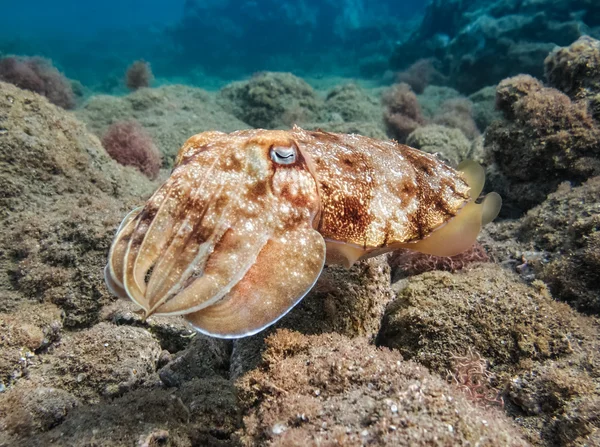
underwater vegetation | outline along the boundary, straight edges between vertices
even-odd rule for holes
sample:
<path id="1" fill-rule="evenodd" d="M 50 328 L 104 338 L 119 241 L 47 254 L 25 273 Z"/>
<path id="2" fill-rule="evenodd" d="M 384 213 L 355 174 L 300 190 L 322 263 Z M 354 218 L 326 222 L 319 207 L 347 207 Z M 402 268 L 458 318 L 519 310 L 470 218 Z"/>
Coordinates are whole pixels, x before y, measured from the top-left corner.
<path id="1" fill-rule="evenodd" d="M 161 164 L 161 157 L 160 153 L 154 144 L 151 138 L 143 128 L 137 121 L 123 121 L 113 123 L 108 129 L 102 138 L 102 145 L 110 156 L 122 165 L 135 167 L 152 180 L 156 178 L 160 170 Z"/>
<path id="2" fill-rule="evenodd" d="M 47 97 L 49 101 L 57 105 L 66 109 L 71 109 L 75 107 L 75 95 L 69 80 L 52 65 L 51 61 L 37 57 L 5 57 L 0 59 L 0 80 L 11 83 L 21 88 L 32 91 Z"/>
<path id="3" fill-rule="evenodd" d="M 154 77 L 152 73 L 151 68 L 149 63 L 142 60 L 138 60 L 131 64 L 128 68 L 125 75 L 125 83 L 127 87 L 131 90 L 136 90 L 143 87 L 149 87 L 153 81 Z"/>
<path id="4" fill-rule="evenodd" d="M 239 446 L 488 445 L 575 447 L 600 445 L 600 10 L 596 1 L 432 0 L 423 12 L 409 2 L 379 2 L 371 8 L 361 1 L 288 2 L 181 1 L 182 14 L 170 23 L 72 38 L 70 46 L 53 39 L 3 38 L 9 25 L 0 30 L 0 381 L 0 446 Z M 482 228 L 484 209 L 495 203 L 480 200 L 494 190 L 503 196 L 499 217 Z"/>

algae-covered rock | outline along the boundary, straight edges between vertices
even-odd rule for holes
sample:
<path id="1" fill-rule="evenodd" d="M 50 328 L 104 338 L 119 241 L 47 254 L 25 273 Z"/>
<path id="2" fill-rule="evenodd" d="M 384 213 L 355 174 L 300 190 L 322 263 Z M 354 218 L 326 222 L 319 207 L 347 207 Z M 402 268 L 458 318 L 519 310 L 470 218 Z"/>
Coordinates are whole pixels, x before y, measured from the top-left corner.
<path id="1" fill-rule="evenodd" d="M 5 387 L 21 377 L 27 376 L 29 367 L 35 357 L 36 353 L 44 349 L 54 342 L 59 339 L 62 327 L 60 310 L 55 306 L 51 304 L 40 305 L 31 303 L 25 303 L 9 312 L 0 312 L 0 387 Z"/>
<path id="2" fill-rule="evenodd" d="M 465 98 L 455 98 L 444 101 L 440 106 L 439 110 L 434 113 L 433 122 L 451 128 L 460 129 L 468 139 L 473 139 L 481 135 L 473 118 L 473 105 L 469 99 Z"/>
<path id="3" fill-rule="evenodd" d="M 350 339 L 336 334 L 306 336 L 296 332 L 283 330 L 268 338 L 268 347 L 262 356 L 260 367 L 243 376 L 237 383 L 241 406 L 245 414 L 244 421 L 245 429 L 241 439 L 247 445 L 299 446 L 304 445 L 400 445 L 404 446 L 437 445 L 472 445 L 483 440 L 485 445 L 526 445 L 507 419 L 497 411 L 478 407 L 469 402 L 462 393 L 414 362 L 404 360 L 397 352 L 373 347 L 363 338 Z"/>
<path id="4" fill-rule="evenodd" d="M 536 445 L 583 445 L 600 426 L 597 409 L 600 401 L 600 363 L 598 356 L 600 328 L 595 320 L 582 316 L 565 304 L 556 302 L 540 280 L 528 285 L 517 276 L 494 264 L 483 264 L 459 273 L 433 272 L 406 279 L 397 284 L 398 298 L 388 306 L 377 343 L 399 350 L 403 357 L 423 364 L 456 382 L 471 399 L 484 404 L 503 402 L 504 409 L 521 426 L 529 441 Z"/>
<path id="5" fill-rule="evenodd" d="M 405 358 L 415 360 L 437 371 L 442 372 L 451 368 L 449 353 L 463 354 L 469 349 L 474 349 L 490 362 L 491 367 L 497 371 L 513 371 L 521 361 L 554 358 L 570 354 L 577 339 L 579 322 L 576 314 L 567 306 L 553 300 L 543 285 L 538 283 L 534 287 L 524 284 L 514 275 L 493 264 L 482 264 L 478 267 L 456 274 L 444 272 L 433 272 L 410 278 L 394 302 L 388 306 L 378 339 L 379 344 L 399 350 Z"/>
<path id="6" fill-rule="evenodd" d="M 194 378 L 202 378 L 217 375 L 227 378 L 229 374 L 229 363 L 231 351 L 231 341 L 212 338 L 201 334 L 193 334 L 193 340 L 185 349 L 178 353 L 172 360 L 159 370 L 159 376 L 162 382 L 168 387 L 178 387 Z"/>
<path id="7" fill-rule="evenodd" d="M 324 106 L 324 112 L 330 116 L 336 115 L 342 118 L 344 122 L 376 122 L 381 123 L 381 107 L 378 100 L 370 95 L 363 89 L 355 84 L 351 83 L 338 86 L 327 93 Z"/>
<path id="8" fill-rule="evenodd" d="M 62 423 L 71 410 L 80 404 L 79 400 L 67 391 L 61 389 L 31 386 L 12 388 L 5 395 L 0 397 L 0 426 L 9 433 L 13 435 L 30 435 L 36 432 L 46 431 Z"/>
<path id="9" fill-rule="evenodd" d="M 426 118 L 431 119 L 439 110 L 443 103 L 449 100 L 460 98 L 461 94 L 456 90 L 450 87 L 430 85 L 426 87 L 422 94 L 418 95 L 418 100 L 422 110 L 423 114 Z"/>
<path id="10" fill-rule="evenodd" d="M 498 87 L 497 104 L 506 119 L 493 122 L 487 129 L 485 137 L 485 147 L 495 165 L 495 170 L 490 177 L 492 188 L 500 193 L 507 202 L 506 210 L 515 209 L 515 214 L 525 211 L 542 202 L 547 194 L 555 190 L 559 183 L 566 180 L 581 181 L 600 173 L 600 128 L 584 102 L 574 102 L 566 95 L 555 89 L 543 87 L 540 82 L 530 77 L 519 76 L 502 81 Z"/>
<path id="11" fill-rule="evenodd" d="M 426 124 L 426 120 L 422 113 L 420 105 L 416 95 L 408 84 L 403 83 L 393 85 L 382 94 L 382 102 L 385 108 L 383 116 L 384 121 L 388 134 L 399 142 L 404 144 L 409 134 L 422 125 Z"/>
<path id="12" fill-rule="evenodd" d="M 260 356 L 260 351 L 264 349 L 264 338 L 278 328 L 288 328 L 308 334 L 317 334 L 335 332 L 350 337 L 364 336 L 373 339 L 378 333 L 385 308 L 393 297 L 390 268 L 385 257 L 377 257 L 356 263 L 349 269 L 336 265 L 326 266 L 314 287 L 300 303 L 270 329 L 254 336 L 234 341 L 231 362 L 231 373 L 233 377 L 238 377 L 244 372 L 254 367 Z"/>
<path id="13" fill-rule="evenodd" d="M 544 63 L 546 79 L 550 85 L 564 92 L 573 98 L 583 99 L 600 92 L 600 41 L 587 36 L 583 36 L 567 47 L 557 48 L 549 54 Z"/>
<path id="14" fill-rule="evenodd" d="M 87 402 L 97 402 L 101 396 L 115 397 L 153 380 L 152 376 L 155 372 L 158 359 L 161 349 L 159 343 L 145 329 L 123 326 L 117 326 L 106 323 L 99 323 L 88 329 L 78 332 L 64 334 L 60 342 L 49 357 L 44 357 L 44 369 L 33 368 L 28 379 L 35 383 L 51 380 L 54 386 L 68 391 Z"/>
<path id="15" fill-rule="evenodd" d="M 431 124 L 417 129 L 410 134 L 407 139 L 406 144 L 410 146 L 432 154 L 437 154 L 444 161 L 454 167 L 455 167 L 462 161 L 469 157 L 472 143 L 467 139 L 461 130 L 444 126 L 437 124 Z"/>
<path id="16" fill-rule="evenodd" d="M 310 85 L 303 80 L 289 73 L 264 72 L 254 75 L 250 80 L 231 83 L 225 87 L 219 92 L 218 99 L 219 104 L 227 111 L 248 125 L 259 128 L 288 128 L 294 124 L 315 121 L 322 107 L 322 102 Z"/>
<path id="17" fill-rule="evenodd" d="M 473 105 L 472 115 L 478 127 L 482 132 L 496 119 L 500 119 L 502 115 L 500 113 L 496 108 L 496 86 L 487 86 L 468 96 Z"/>
<path id="18" fill-rule="evenodd" d="M 568 45 L 587 32 L 598 38 L 600 7 L 592 0 L 540 0 L 524 2 L 501 0 L 475 0 L 471 1 L 447 0 L 435 0 L 428 3 L 421 24 L 410 37 L 397 45 L 389 63 L 395 69 L 404 69 L 419 59 L 434 57 L 440 61 L 442 71 L 448 74 L 448 84 L 465 93 L 471 93 L 487 85 L 495 84 L 503 78 L 523 73 L 539 77 L 543 75 L 543 62 L 549 52 L 557 45 Z"/>
<path id="19" fill-rule="evenodd" d="M 579 187 L 571 187 L 568 183 L 563 184 L 540 205 L 529 211 L 523 220 L 519 232 L 519 239 L 527 241 L 532 241 L 537 249 L 547 253 L 547 262 L 538 265 L 538 276 L 549 284 L 554 297 L 566 301 L 579 310 L 590 313 L 600 314 L 600 177 L 593 177 Z"/>
<path id="20" fill-rule="evenodd" d="M 0 187 L 4 192 L 1 198 L 0 222 L 4 228 L 0 236 L 0 290 L 5 296 L 1 307 L 17 312 L 21 301 L 28 300 L 54 304 L 64 310 L 64 326 L 79 327 L 88 325 L 97 320 L 100 306 L 111 299 L 104 285 L 102 272 L 107 250 L 114 232 L 124 214 L 152 190 L 153 184 L 133 169 L 121 167 L 109 157 L 97 138 L 87 131 L 85 125 L 75 119 L 73 115 L 51 104 L 40 96 L 0 82 Z"/>
<path id="21" fill-rule="evenodd" d="M 220 377 L 205 378 L 188 381 L 178 389 L 166 389 L 158 387 L 135 390 L 115 399 L 106 400 L 94 405 L 81 405 L 69 413 L 61 424 L 44 433 L 38 433 L 27 438 L 27 445 L 61 445 L 79 447 L 94 445 L 117 447 L 129 445 L 158 446 L 162 445 L 187 447 L 195 445 L 220 446 L 239 446 L 234 433 L 240 426 L 240 420 L 234 386 L 228 381 Z"/>
<path id="22" fill-rule="evenodd" d="M 151 137 L 163 156 L 163 166 L 168 168 L 172 166 L 178 150 L 189 137 L 198 133 L 209 130 L 219 130 L 225 132 L 248 128 L 248 126 L 217 104 L 214 97 L 202 89 L 179 85 L 172 85 L 156 88 L 144 88 L 122 97 L 106 95 L 95 95 L 89 98 L 83 106 L 75 112 L 77 117 L 84 122 L 93 133 L 99 137 L 103 137 L 110 125 L 116 122 L 134 120 L 140 123 Z"/>

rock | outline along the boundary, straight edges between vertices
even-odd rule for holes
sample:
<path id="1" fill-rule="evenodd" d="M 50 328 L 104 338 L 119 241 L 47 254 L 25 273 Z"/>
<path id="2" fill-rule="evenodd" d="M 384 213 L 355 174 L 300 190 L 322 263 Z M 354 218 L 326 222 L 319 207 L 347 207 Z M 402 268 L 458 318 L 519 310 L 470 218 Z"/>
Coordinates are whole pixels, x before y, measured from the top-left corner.
<path id="1" fill-rule="evenodd" d="M 487 86 L 475 92 L 468 97 L 472 104 L 472 115 L 478 128 L 483 132 L 494 120 L 501 119 L 502 116 L 500 112 L 496 110 L 495 106 L 496 102 L 496 86 Z"/>
<path id="2" fill-rule="evenodd" d="M 30 373 L 30 380 L 34 383 L 51 382 L 57 387 L 68 391 L 85 402 L 98 402 L 101 397 L 115 397 L 123 394 L 144 384 L 151 383 L 157 379 L 154 375 L 161 348 L 157 341 L 144 329 L 100 323 L 80 332 L 64 334 L 60 344 L 56 346 L 51 356 L 44 357 L 44 367 L 32 369 Z"/>
<path id="3" fill-rule="evenodd" d="M 518 421 L 529 434 L 531 438 L 541 444 L 570 445 L 594 445 L 593 436 L 598 430 L 599 421 L 598 416 L 600 408 L 600 394 L 598 390 L 598 371 L 600 371 L 598 361 L 589 356 L 599 348 L 598 343 L 586 346 L 584 350 L 577 352 L 568 359 L 550 360 L 529 367 L 514 376 L 506 384 L 506 402 L 510 405 L 511 413 L 519 414 Z"/>
<path id="4" fill-rule="evenodd" d="M 525 284 L 515 275 L 493 264 L 482 264 L 456 274 L 433 272 L 403 280 L 399 285 L 398 298 L 388 306 L 377 343 L 400 350 L 403 357 L 425 365 L 456 382 L 475 401 L 493 403 L 502 398 L 504 408 L 522 428 L 534 445 L 577 445 L 578 440 L 584 444 L 599 424 L 597 408 L 600 401 L 600 362 L 598 358 L 600 327 L 595 320 L 580 315 L 562 303 L 554 301 L 541 281 L 534 281 L 531 286 Z"/>
<path id="5" fill-rule="evenodd" d="M 316 121 L 323 104 L 311 86 L 301 79 L 289 73 L 263 72 L 255 75 L 248 81 L 235 82 L 228 85 L 221 90 L 218 95 L 218 103 L 227 111 L 248 125 L 253 127 L 270 129 L 279 128 L 288 128 L 295 124 L 299 124 Z"/>
<path id="6" fill-rule="evenodd" d="M 547 80 L 550 85 L 562 91 L 574 99 L 583 99 L 600 92 L 600 41 L 587 36 L 582 36 L 568 47 L 557 48 L 550 53 L 544 61 L 545 75 Z"/>
<path id="7" fill-rule="evenodd" d="M 579 187 L 573 187 L 565 182 L 540 205 L 529 211 L 522 221 L 518 233 L 519 239 L 533 242 L 535 249 L 544 251 L 547 255 L 545 262 L 537 264 L 535 269 L 538 277 L 548 283 L 554 296 L 567 302 L 582 312 L 600 314 L 600 231 L 600 206 L 598 202 L 600 195 L 600 177 L 593 177 Z"/>
<path id="8" fill-rule="evenodd" d="M 118 325 L 142 327 L 149 331 L 159 342 L 163 350 L 169 353 L 177 353 L 185 349 L 198 333 L 186 321 L 179 316 L 159 316 L 155 315 L 146 319 L 138 312 L 139 308 L 131 300 L 121 299 L 102 307 L 100 319 Z"/>
<path id="9" fill-rule="evenodd" d="M 241 406 L 245 414 L 244 421 L 245 431 L 241 440 L 247 445 L 327 445 L 337 443 L 346 445 L 471 445 L 485 438 L 492 445 L 526 445 L 509 421 L 498 412 L 474 406 L 461 393 L 413 362 L 403 360 L 397 352 L 375 348 L 363 338 L 352 339 L 336 334 L 309 336 L 286 330 L 281 330 L 268 338 L 268 346 L 261 359 L 260 367 L 243 376 L 237 383 Z"/>
<path id="10" fill-rule="evenodd" d="M 417 97 L 408 84 L 403 83 L 393 85 L 383 93 L 382 102 L 385 107 L 384 114 L 384 121 L 388 134 L 400 143 L 404 144 L 409 134 L 422 125 L 426 124 L 426 120 L 422 113 Z"/>
<path id="11" fill-rule="evenodd" d="M 561 182 L 567 180 L 580 182 L 592 176 L 600 174 L 600 128 L 589 112 L 587 105 L 583 102 L 574 102 L 566 95 L 554 89 L 544 87 L 535 79 L 523 75 L 502 81 L 498 87 L 497 103 L 505 119 L 491 124 L 485 133 L 485 149 L 489 154 L 495 166 L 489 170 L 491 189 L 499 192 L 505 200 L 504 216 L 511 212 L 517 216 L 543 201 L 548 193 L 554 191 Z"/>
<path id="12" fill-rule="evenodd" d="M 388 306 L 378 338 L 378 344 L 397 349 L 405 358 L 415 360 L 441 373 L 451 368 L 450 353 L 461 355 L 473 348 L 486 359 L 494 372 L 512 371 L 524 360 L 542 360 L 570 355 L 580 335 L 581 320 L 568 306 L 554 301 L 542 283 L 538 282 L 532 287 L 523 283 L 514 275 L 493 264 L 482 264 L 455 274 L 444 272 L 432 272 L 409 278 L 399 293 L 397 299 Z"/>
<path id="13" fill-rule="evenodd" d="M 390 60 L 392 68 L 400 70 L 420 59 L 434 57 L 441 61 L 442 71 L 449 75 L 449 84 L 464 93 L 471 93 L 485 86 L 495 84 L 503 78 L 523 73 L 539 77 L 543 75 L 542 64 L 547 54 L 557 45 L 568 45 L 586 32 L 598 33 L 598 17 L 600 9 L 596 3 L 589 0 L 541 0 L 523 3 L 503 0 L 486 1 L 480 0 L 465 2 L 454 0 L 435 0 L 428 4 L 421 25 L 409 38 L 397 46 Z M 573 11 L 581 12 L 575 15 Z"/>
<path id="14" fill-rule="evenodd" d="M 24 386 L 13 388 L 4 394 L 0 394 L 0 426 L 12 434 L 21 436 L 39 432 L 47 431 L 63 422 L 71 410 L 79 404 L 79 400 L 66 391 L 54 388 Z"/>
<path id="15" fill-rule="evenodd" d="M 0 313 L 0 386 L 5 387 L 21 377 L 26 376 L 30 365 L 34 360 L 36 352 L 46 348 L 60 338 L 61 325 L 59 308 L 50 304 L 42 306 L 30 305 L 24 305 L 11 313 Z"/>
<path id="16" fill-rule="evenodd" d="M 406 144 L 429 153 L 436 154 L 445 162 L 454 167 L 455 167 L 462 161 L 468 158 L 471 148 L 471 144 L 462 131 L 458 129 L 454 129 L 436 124 L 431 124 L 417 129 L 410 134 L 407 139 Z"/>
<path id="17" fill-rule="evenodd" d="M 104 285 L 102 273 L 107 251 L 115 229 L 127 211 L 154 187 L 146 178 L 130 168 L 121 167 L 108 156 L 97 138 L 87 132 L 85 125 L 76 120 L 73 115 L 51 104 L 40 96 L 0 82 L 0 188 L 5 191 L 1 199 L 0 221 L 4 230 L 0 236 L 0 291 L 13 299 L 3 301 L 3 307 L 18 308 L 23 299 L 58 305 L 65 313 L 64 325 L 70 327 L 83 327 L 97 321 L 100 307 L 111 299 Z"/>
<path id="18" fill-rule="evenodd" d="M 116 122 L 132 120 L 139 122 L 152 138 L 163 156 L 163 166 L 167 168 L 171 167 L 179 149 L 188 138 L 198 133 L 209 130 L 219 130 L 225 132 L 248 128 L 248 126 L 225 111 L 216 103 L 213 96 L 201 89 L 180 85 L 172 85 L 156 88 L 144 88 L 122 97 L 103 95 L 95 95 L 89 98 L 83 106 L 75 112 L 77 117 L 84 122 L 95 135 L 102 138 L 110 125 Z"/>
<path id="19" fill-rule="evenodd" d="M 378 100 L 370 95 L 362 88 L 352 83 L 337 86 L 328 92 L 325 100 L 324 109 L 329 116 L 336 115 L 340 116 L 344 122 L 371 122 L 378 123 L 382 128 L 381 117 L 382 110 Z M 331 119 L 325 119 L 322 121 L 331 121 Z"/>
<path id="20" fill-rule="evenodd" d="M 159 370 L 159 376 L 162 382 L 168 387 L 178 387 L 194 378 L 198 378 L 209 377 L 217 375 L 227 378 L 229 373 L 229 363 L 232 342 L 225 340 L 212 338 L 198 333 L 194 335 L 193 340 L 186 349 Z"/>
<path id="21" fill-rule="evenodd" d="M 439 110 L 435 114 L 433 118 L 433 122 L 451 128 L 459 129 L 463 132 L 465 136 L 471 140 L 477 138 L 480 134 L 479 130 L 473 118 L 473 104 L 466 98 L 456 98 L 444 101 L 441 105 Z"/>
<path id="22" fill-rule="evenodd" d="M 194 445 L 237 446 L 234 433 L 240 425 L 235 389 L 227 380 L 218 377 L 207 379 L 196 379 L 186 383 L 179 390 L 156 388 L 133 391 L 115 399 L 102 401 L 94 405 L 81 405 L 74 411 L 70 412 L 62 424 L 45 433 L 32 436 L 28 439 L 28 445 L 67 445 L 77 447 L 89 446 L 100 442 L 104 446 L 143 445 L 145 441 L 164 439 L 167 444 L 159 443 L 155 445 L 190 446 Z"/>
<path id="23" fill-rule="evenodd" d="M 235 341 L 231 358 L 231 377 L 236 378 L 255 366 L 260 356 L 260 351 L 264 349 L 264 338 L 278 328 L 288 328 L 307 334 L 316 334 L 334 332 L 350 337 L 360 336 L 374 338 L 379 330 L 385 307 L 393 297 L 390 282 L 390 268 L 384 255 L 356 263 L 349 269 L 339 266 L 327 266 L 314 287 L 298 305 L 270 329 L 254 336 Z"/>
<path id="24" fill-rule="evenodd" d="M 418 95 L 418 100 L 424 116 L 428 119 L 433 118 L 435 114 L 439 111 L 442 104 L 449 100 L 461 98 L 461 94 L 456 90 L 450 87 L 430 85 L 426 87 L 422 94 Z"/>

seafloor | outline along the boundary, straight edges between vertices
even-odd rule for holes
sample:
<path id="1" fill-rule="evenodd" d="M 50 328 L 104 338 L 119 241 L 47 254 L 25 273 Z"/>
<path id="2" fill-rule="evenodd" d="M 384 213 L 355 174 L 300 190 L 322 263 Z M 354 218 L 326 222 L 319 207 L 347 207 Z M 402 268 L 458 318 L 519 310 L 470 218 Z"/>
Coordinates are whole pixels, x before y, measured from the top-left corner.
<path id="1" fill-rule="evenodd" d="M 600 42 L 587 37 L 547 55 L 542 77 L 515 76 L 465 96 L 450 87 L 437 85 L 430 66 L 431 85 L 399 83 L 387 88 L 339 81 L 334 87 L 316 88 L 292 74 L 264 72 L 213 92 L 182 85 L 141 88 L 125 96 L 47 97 L 73 110 L 67 111 L 42 96 L 0 81 L 0 446 L 205 446 L 271 445 L 284 446 L 388 445 L 401 446 L 508 446 L 600 446 Z M 506 202 L 500 218 L 485 228 L 476 247 L 454 258 L 436 258 L 403 252 L 359 262 L 351 268 L 327 267 L 312 292 L 273 328 L 236 342 L 213 339 L 194 332 L 178 317 L 152 317 L 144 322 L 130 302 L 112 297 L 104 284 L 103 271 L 113 234 L 126 212 L 142 203 L 167 176 L 179 146 L 191 135 L 207 130 L 231 131 L 250 127 L 285 128 L 295 124 L 308 128 L 395 139 L 440 156 L 453 166 L 470 157 L 486 165 L 489 190 L 499 191 Z M 113 123 L 133 121 L 130 145 L 155 144 L 163 167 L 154 172 L 151 156 L 122 165 L 109 156 L 106 135 Z"/>

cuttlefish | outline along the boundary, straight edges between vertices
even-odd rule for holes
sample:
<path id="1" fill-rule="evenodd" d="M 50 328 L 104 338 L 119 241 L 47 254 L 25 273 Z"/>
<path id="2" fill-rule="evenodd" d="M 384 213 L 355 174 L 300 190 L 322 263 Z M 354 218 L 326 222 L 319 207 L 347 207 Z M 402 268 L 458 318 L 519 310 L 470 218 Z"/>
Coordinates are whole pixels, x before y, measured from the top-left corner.
<path id="1" fill-rule="evenodd" d="M 171 175 L 143 206 L 130 212 L 121 223 L 111 247 L 105 272 L 106 283 L 114 294 L 132 299 L 147 317 L 154 314 L 181 315 L 202 333 L 221 338 L 237 338 L 255 334 L 277 321 L 298 303 L 314 285 L 326 263 L 350 266 L 357 261 L 401 248 L 406 248 L 433 255 L 450 256 L 462 252 L 473 244 L 482 226 L 496 217 L 502 201 L 496 193 L 490 193 L 480 203 L 476 202 L 483 188 L 484 170 L 474 162 L 465 162 L 456 170 L 443 163 L 435 156 L 392 141 L 381 141 L 363 136 L 305 130 L 296 127 L 288 131 L 255 129 L 226 133 L 211 131 L 192 136 L 180 149 Z"/>

